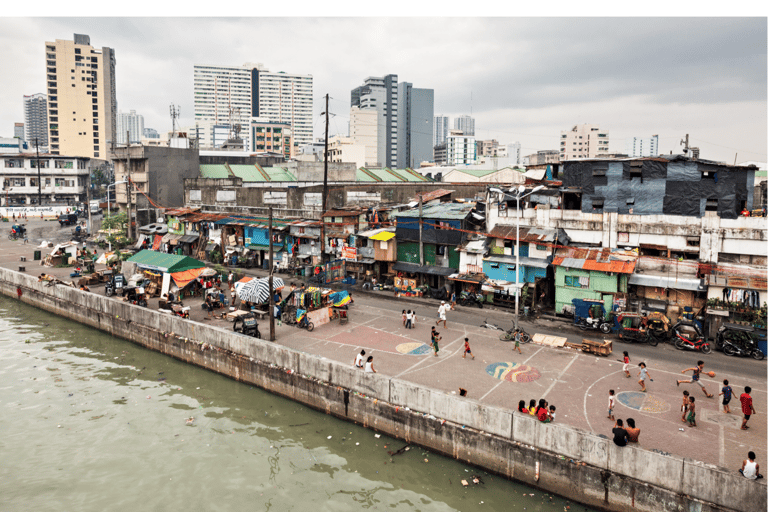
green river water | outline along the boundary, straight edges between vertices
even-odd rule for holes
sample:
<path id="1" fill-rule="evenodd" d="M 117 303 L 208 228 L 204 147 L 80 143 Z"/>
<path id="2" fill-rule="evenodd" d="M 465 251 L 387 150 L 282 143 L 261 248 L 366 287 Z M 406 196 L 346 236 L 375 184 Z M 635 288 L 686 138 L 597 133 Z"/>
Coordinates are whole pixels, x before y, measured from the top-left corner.
<path id="1" fill-rule="evenodd" d="M 5 297 L 0 297 L 0 510 L 7 511 L 307 511 L 401 510 L 406 511 L 582 511 L 585 506 L 515 483 L 414 446 L 399 456 L 387 453 L 405 447 L 405 443 L 337 419 L 259 389 L 173 359 Z M 470 480 L 476 474 L 483 483 L 463 487 L 461 480 Z"/>

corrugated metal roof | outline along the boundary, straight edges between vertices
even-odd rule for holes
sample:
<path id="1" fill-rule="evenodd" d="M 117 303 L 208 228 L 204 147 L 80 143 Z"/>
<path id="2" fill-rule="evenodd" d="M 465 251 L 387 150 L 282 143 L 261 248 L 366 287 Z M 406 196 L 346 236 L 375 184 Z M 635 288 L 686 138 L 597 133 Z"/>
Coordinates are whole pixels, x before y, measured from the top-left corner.
<path id="1" fill-rule="evenodd" d="M 267 173 L 270 178 L 270 181 L 277 182 L 290 182 L 297 181 L 297 179 L 287 168 L 281 167 L 263 167 L 262 169 Z"/>
<path id="2" fill-rule="evenodd" d="M 474 203 L 440 203 L 424 206 L 422 209 L 422 218 L 435 219 L 440 219 L 444 220 L 448 219 L 461 220 L 466 218 L 474 207 Z M 419 218 L 419 213 L 418 208 L 407 210 L 391 214 L 391 217 L 402 217 Z"/>
<path id="3" fill-rule="evenodd" d="M 256 165 L 238 164 L 229 164 L 229 168 L 231 169 L 234 176 L 241 178 L 245 182 L 263 182 L 270 181 L 267 175 Z"/>
<path id="4" fill-rule="evenodd" d="M 200 174 L 202 178 L 219 179 L 228 178 L 232 177 L 226 166 L 222 164 L 202 164 L 199 166 L 200 170 Z"/>
<path id="5" fill-rule="evenodd" d="M 622 261 L 618 260 L 600 261 L 594 259 L 572 258 L 566 258 L 559 256 L 554 258 L 552 264 L 558 266 L 588 270 L 619 273 L 632 274 L 634 270 L 636 261 Z"/>
<path id="6" fill-rule="evenodd" d="M 558 230 L 554 229 L 520 227 L 520 240 L 527 242 L 555 242 Z M 500 225 L 496 225 L 489 234 L 490 237 L 516 240 L 516 226 Z"/>
<path id="7" fill-rule="evenodd" d="M 188 256 L 181 256 L 163 253 L 150 250 L 142 250 L 127 260 L 136 264 L 144 268 L 172 273 L 205 267 L 204 263 Z"/>
<path id="8" fill-rule="evenodd" d="M 539 268 L 547 268 L 549 265 L 548 261 L 544 259 L 524 257 L 519 257 L 520 265 L 525 266 Z M 516 256 L 500 255 L 490 255 L 483 258 L 483 261 L 502 263 L 516 265 Z"/>
<path id="9" fill-rule="evenodd" d="M 657 287 L 681 290 L 704 291 L 707 289 L 703 279 L 679 278 L 655 274 L 632 274 L 629 278 L 628 283 L 634 285 L 650 287 Z"/>
<path id="10" fill-rule="evenodd" d="M 426 193 L 420 194 L 422 198 L 422 202 L 425 203 L 435 199 L 449 195 L 454 192 L 454 190 L 438 189 Z M 418 194 L 411 200 L 418 201 L 419 195 Z"/>

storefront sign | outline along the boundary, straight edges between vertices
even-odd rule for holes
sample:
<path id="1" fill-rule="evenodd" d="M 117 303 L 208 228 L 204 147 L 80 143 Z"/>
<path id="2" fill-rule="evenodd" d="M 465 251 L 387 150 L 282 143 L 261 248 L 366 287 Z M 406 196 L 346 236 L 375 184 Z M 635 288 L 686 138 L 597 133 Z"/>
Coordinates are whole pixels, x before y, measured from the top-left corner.
<path id="1" fill-rule="evenodd" d="M 346 260 L 357 261 L 357 247 L 344 246 L 342 249 L 342 259 Z"/>

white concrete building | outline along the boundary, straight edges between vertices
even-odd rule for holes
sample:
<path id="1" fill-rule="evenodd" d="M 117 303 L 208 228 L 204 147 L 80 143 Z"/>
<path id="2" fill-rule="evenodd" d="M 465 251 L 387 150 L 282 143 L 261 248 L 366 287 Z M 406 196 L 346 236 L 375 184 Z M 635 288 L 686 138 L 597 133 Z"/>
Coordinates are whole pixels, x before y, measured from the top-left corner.
<path id="1" fill-rule="evenodd" d="M 583 124 L 574 126 L 570 130 L 561 132 L 559 155 L 561 161 L 565 160 L 591 158 L 601 157 L 608 154 L 609 150 L 609 131 L 600 129 L 599 125 Z"/>
<path id="2" fill-rule="evenodd" d="M 626 139 L 625 146 L 625 152 L 628 157 L 649 157 L 658 156 L 659 147 L 658 144 L 658 135 L 652 135 L 651 137 L 643 138 L 634 137 Z"/>
<path id="3" fill-rule="evenodd" d="M 329 138 L 328 150 L 329 154 L 329 162 L 344 163 L 354 163 L 357 168 L 366 167 L 365 163 L 366 153 L 366 147 L 361 145 L 355 144 L 352 138 L 335 135 Z"/>
<path id="4" fill-rule="evenodd" d="M 0 155 L 0 178 L 3 188 L 0 203 L 4 206 L 26 206 L 38 204 L 38 190 L 42 194 L 42 205 L 51 204 L 72 205 L 86 201 L 91 162 L 88 157 L 70 157 L 50 154 L 40 155 L 40 182 L 38 183 L 37 157 L 35 152 L 11 155 Z"/>
<path id="5" fill-rule="evenodd" d="M 378 112 L 374 109 L 362 109 L 358 107 L 351 107 L 350 112 L 350 138 L 355 145 L 363 146 L 365 148 L 364 167 L 382 167 L 382 163 L 378 157 Z"/>
<path id="6" fill-rule="evenodd" d="M 447 137 L 449 128 L 449 120 L 448 116 L 434 116 L 433 129 L 434 129 L 433 138 L 433 146 L 436 146 L 445 142 L 445 138 Z"/>
<path id="7" fill-rule="evenodd" d="M 521 143 L 517 141 L 506 146 L 507 152 L 506 156 L 511 159 L 514 165 L 522 165 L 521 147 Z"/>
<path id="8" fill-rule="evenodd" d="M 476 142 L 474 136 L 464 135 L 460 130 L 451 130 L 446 138 L 446 165 L 450 166 L 459 165 L 467 165 L 475 162 L 476 154 Z"/>
<path id="9" fill-rule="evenodd" d="M 255 68 L 255 84 L 258 84 L 258 109 L 253 113 L 253 117 L 268 118 L 271 122 L 280 123 L 290 123 L 293 134 L 294 144 L 299 145 L 311 143 L 313 139 L 313 75 L 290 74 L 283 72 L 271 72 L 262 68 Z"/>
<path id="10" fill-rule="evenodd" d="M 136 114 L 136 110 L 130 110 L 128 113 L 118 112 L 117 125 L 116 142 L 119 144 L 126 144 L 127 133 L 130 133 L 130 143 L 139 143 L 143 135 L 144 129 L 144 119 L 142 115 Z"/>

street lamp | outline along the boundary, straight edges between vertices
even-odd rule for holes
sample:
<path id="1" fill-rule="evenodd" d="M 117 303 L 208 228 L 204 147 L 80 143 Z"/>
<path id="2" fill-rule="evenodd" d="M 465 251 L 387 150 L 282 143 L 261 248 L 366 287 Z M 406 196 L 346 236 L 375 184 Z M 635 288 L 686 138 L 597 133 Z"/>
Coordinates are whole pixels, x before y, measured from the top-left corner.
<path id="1" fill-rule="evenodd" d="M 124 184 L 129 182 L 127 181 L 118 181 L 107 186 L 107 197 L 108 213 L 108 217 L 111 217 L 111 206 L 110 201 L 109 188 L 115 186 L 119 184 Z M 111 241 L 108 235 L 109 252 L 110 251 L 111 253 Z"/>
<path id="2" fill-rule="evenodd" d="M 524 185 L 520 185 L 515 196 L 516 202 L 516 246 L 515 250 L 516 254 L 516 261 L 515 304 L 515 328 L 519 328 L 518 320 L 519 312 L 519 303 L 520 287 L 519 272 L 520 262 L 519 258 L 520 250 L 519 238 L 520 216 L 520 199 L 528 196 L 544 188 L 543 184 L 536 187 L 526 194 Z"/>

